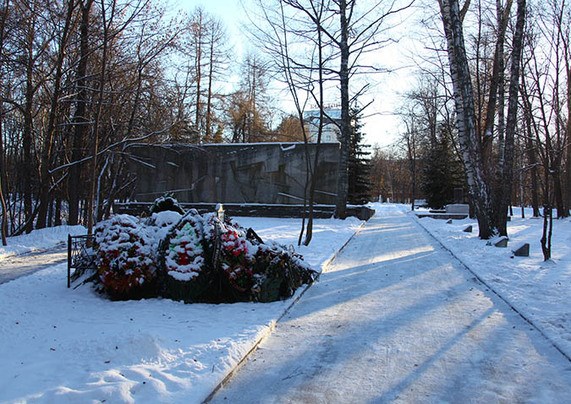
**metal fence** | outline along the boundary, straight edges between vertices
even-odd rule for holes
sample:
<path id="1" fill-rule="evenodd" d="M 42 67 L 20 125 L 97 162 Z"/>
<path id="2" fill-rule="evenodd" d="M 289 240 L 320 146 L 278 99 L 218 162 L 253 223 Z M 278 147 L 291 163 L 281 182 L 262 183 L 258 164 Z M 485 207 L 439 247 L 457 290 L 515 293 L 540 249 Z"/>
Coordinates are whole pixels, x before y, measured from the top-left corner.
<path id="1" fill-rule="evenodd" d="M 95 257 L 90 247 L 93 245 L 94 235 L 84 235 L 74 236 L 68 235 L 68 254 L 67 277 L 67 287 L 70 288 L 71 284 L 72 269 L 78 270 L 79 269 L 84 269 L 93 268 L 95 265 Z"/>

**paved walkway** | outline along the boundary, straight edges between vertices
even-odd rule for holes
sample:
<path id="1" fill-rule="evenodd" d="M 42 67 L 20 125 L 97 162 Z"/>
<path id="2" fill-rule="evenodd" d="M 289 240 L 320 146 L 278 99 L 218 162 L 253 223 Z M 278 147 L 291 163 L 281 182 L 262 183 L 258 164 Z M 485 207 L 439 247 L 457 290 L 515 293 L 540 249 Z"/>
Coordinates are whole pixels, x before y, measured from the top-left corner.
<path id="1" fill-rule="evenodd" d="M 5 283 L 23 276 L 29 275 L 47 267 L 61 263 L 66 262 L 67 258 L 67 247 L 64 243 L 46 251 L 40 251 L 13 256 L 0 260 L 0 284 Z"/>
<path id="2" fill-rule="evenodd" d="M 215 395 L 212 401 L 218 403 L 319 403 L 450 402 L 454 403 L 535 402 L 571 402 L 571 364 L 543 337 L 492 293 L 476 281 L 467 270 L 425 233 L 413 219 L 395 208 L 376 215 L 347 246 L 319 282 L 312 286 L 228 384 Z"/>

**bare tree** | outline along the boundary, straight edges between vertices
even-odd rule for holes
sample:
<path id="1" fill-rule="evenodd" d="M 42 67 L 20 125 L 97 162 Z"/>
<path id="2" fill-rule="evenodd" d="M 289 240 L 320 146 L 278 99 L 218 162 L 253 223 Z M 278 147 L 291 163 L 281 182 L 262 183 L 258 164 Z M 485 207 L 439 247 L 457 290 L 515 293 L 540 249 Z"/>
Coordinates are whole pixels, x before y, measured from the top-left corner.
<path id="1" fill-rule="evenodd" d="M 403 149 L 406 155 L 411 179 L 411 210 L 415 210 L 415 205 L 414 201 L 417 197 L 418 185 L 418 165 L 421 149 L 422 137 L 421 131 L 422 131 L 419 117 L 415 113 L 413 109 L 414 105 L 410 106 L 410 110 L 400 114 L 401 120 L 405 127 L 404 131 L 400 136 L 398 143 Z"/>
<path id="2" fill-rule="evenodd" d="M 544 222 L 541 243 L 544 260 L 550 259 L 552 251 L 553 211 L 556 206 L 558 217 L 564 217 L 568 212 L 564 202 L 562 181 L 565 175 L 562 171 L 568 141 L 564 115 L 568 84 L 565 80 L 568 65 L 565 54 L 566 43 L 565 35 L 561 35 L 562 27 L 560 23 L 566 7 L 564 2 L 554 1 L 549 3 L 549 7 L 531 9 L 542 18 L 534 18 L 528 30 L 528 43 L 524 67 L 526 71 L 521 83 L 526 130 L 528 134 L 528 149 L 533 150 L 538 157 L 537 161 L 529 159 L 537 168 L 541 180 L 543 213 Z"/>
<path id="3" fill-rule="evenodd" d="M 454 91 L 454 98 L 456 109 L 456 126 L 469 192 L 479 224 L 479 234 L 481 238 L 490 238 L 495 232 L 490 214 L 492 210 L 492 203 L 490 187 L 485 179 L 484 167 L 482 155 L 482 148 L 476 128 L 476 121 L 475 106 L 470 72 L 466 52 L 462 24 L 462 16 L 457 0 L 440 0 L 439 2 L 448 48 L 448 54 L 450 69 Z"/>
<path id="4" fill-rule="evenodd" d="M 408 4 L 399 7 L 394 3 L 387 5 L 380 1 L 366 4 L 352 0 L 332 0 L 328 2 L 321 2 L 313 0 L 281 0 L 275 7 L 280 7 L 287 16 L 285 23 L 279 26 L 298 37 L 314 45 L 319 35 L 323 50 L 321 69 L 325 83 L 337 82 L 339 91 L 337 98 L 341 106 L 341 119 L 335 121 L 340 131 L 339 139 L 341 146 L 336 203 L 336 216 L 342 218 L 346 217 L 346 210 L 348 186 L 348 169 L 350 140 L 352 131 L 350 107 L 352 102 L 366 89 L 366 85 L 359 89 L 352 88 L 350 84 L 352 77 L 359 72 L 378 72 L 383 70 L 375 63 L 365 62 L 369 53 L 383 47 L 390 40 L 382 37 L 388 26 L 386 22 L 390 16 L 406 8 Z M 306 52 L 305 59 L 294 57 L 291 51 L 289 58 L 293 61 L 290 65 L 295 72 L 308 71 L 317 68 L 308 63 L 309 55 L 315 54 Z M 269 17 L 269 6 L 260 2 L 257 6 L 266 10 L 265 19 Z M 284 34 L 278 31 L 270 29 L 270 34 Z M 283 46 L 283 42 L 278 41 L 278 45 Z"/>
<path id="5" fill-rule="evenodd" d="M 197 7 L 183 24 L 178 46 L 183 58 L 183 65 L 179 67 L 181 75 L 176 78 L 178 89 L 177 99 L 180 104 L 177 113 L 178 126 L 190 136 L 190 142 L 210 142 L 214 139 L 215 126 L 222 125 L 222 119 L 215 113 L 223 109 L 222 102 L 226 95 L 220 87 L 227 75 L 231 52 L 229 48 L 224 24 L 209 14 L 203 8 Z M 227 88 L 223 90 L 228 92 Z"/>
<path id="6" fill-rule="evenodd" d="M 523 48 L 524 29 L 526 18 L 526 0 L 517 0 L 517 14 L 512 46 L 509 87 L 508 94 L 508 103 L 507 118 L 505 126 L 505 138 L 503 142 L 500 142 L 500 153 L 498 171 L 500 174 L 500 178 L 496 180 L 496 188 L 494 192 L 495 203 L 494 204 L 495 220 L 498 230 L 501 235 L 507 235 L 507 221 L 508 207 L 511 202 L 512 192 L 515 140 L 516 131 L 518 126 L 519 86 L 519 81 Z M 501 103 L 500 108 L 504 109 Z"/>
<path id="7" fill-rule="evenodd" d="M 76 90 L 76 102 L 74 115 L 72 119 L 73 129 L 71 161 L 78 162 L 84 157 L 83 152 L 83 147 L 87 137 L 89 121 L 87 108 L 89 100 L 88 75 L 88 69 L 89 59 L 91 55 L 90 37 L 91 19 L 91 12 L 94 0 L 79 0 L 79 6 L 81 10 L 81 17 L 79 31 L 79 61 L 77 65 L 75 86 Z M 79 164 L 74 164 L 69 169 L 68 182 L 67 186 L 68 190 L 69 216 L 68 221 L 70 225 L 79 224 L 79 208 L 81 189 L 81 182 L 82 166 Z"/>
<path id="8" fill-rule="evenodd" d="M 38 228 L 42 228 L 46 227 L 47 221 L 48 208 L 51 202 L 50 193 L 50 189 L 52 181 L 50 171 L 54 158 L 54 146 L 58 121 L 62 120 L 60 114 L 60 100 L 62 96 L 62 83 L 64 76 L 64 68 L 65 56 L 68 46 L 68 42 L 73 29 L 77 4 L 76 0 L 69 0 L 65 3 L 63 24 L 58 33 L 57 45 L 58 47 L 55 62 L 55 71 L 52 86 L 52 93 L 50 103 L 47 127 L 45 132 L 42 155 L 40 161 L 39 196 L 38 194 L 39 203 L 36 226 Z M 57 22 L 57 17 L 53 19 Z"/>
<path id="9" fill-rule="evenodd" d="M 341 117 L 340 128 L 341 134 L 340 138 L 341 150 L 339 164 L 339 173 L 337 185 L 336 217 L 344 218 L 346 214 L 348 176 L 349 144 L 351 133 L 351 125 L 350 106 L 353 98 L 350 94 L 350 79 L 358 71 L 363 69 L 377 71 L 378 67 L 359 64 L 364 54 L 373 51 L 377 51 L 388 41 L 380 37 L 386 27 L 386 20 L 392 15 L 409 7 L 411 3 L 398 7 L 393 2 L 387 7 L 381 2 L 368 5 L 363 8 L 357 7 L 357 0 L 332 0 L 338 9 L 333 11 L 339 18 L 339 30 L 335 32 L 325 30 L 324 35 L 328 37 L 332 43 L 339 51 L 339 68 L 337 72 L 339 77 L 340 89 Z M 360 94 L 361 90 L 355 93 Z"/>
<path id="10" fill-rule="evenodd" d="M 211 17 L 208 26 L 208 37 L 206 43 L 206 49 L 208 58 L 207 71 L 205 124 L 204 131 L 204 142 L 210 142 L 215 140 L 214 125 L 222 123 L 216 119 L 215 108 L 216 110 L 215 100 L 220 97 L 217 93 L 215 87 L 215 83 L 224 77 L 227 73 L 225 70 L 228 66 L 230 58 L 230 51 L 227 47 L 227 37 L 225 29 L 221 22 Z"/>
<path id="11" fill-rule="evenodd" d="M 229 111 L 232 128 L 232 136 L 231 140 L 233 143 L 242 142 L 256 142 L 263 141 L 269 132 L 271 117 L 268 102 L 267 91 L 269 80 L 268 67 L 268 63 L 262 59 L 258 54 L 250 53 L 246 55 L 242 64 L 241 75 L 241 79 L 238 90 L 231 97 L 231 106 Z"/>
<path id="12" fill-rule="evenodd" d="M 439 4 L 447 43 L 447 50 L 454 93 L 456 124 L 459 146 L 467 180 L 468 189 L 479 225 L 480 237 L 486 239 L 497 233 L 506 236 L 507 209 L 511 195 L 511 180 L 513 173 L 513 149 L 517 115 L 518 85 L 526 4 L 524 0 L 518 1 L 517 19 L 512 46 L 508 114 L 504 135 L 503 111 L 500 115 L 499 158 L 495 171 L 500 176 L 507 176 L 510 181 L 503 180 L 494 182 L 493 177 L 486 168 L 485 154 L 477 124 L 472 78 L 466 50 L 462 23 L 469 1 L 461 11 L 457 0 L 440 0 Z M 498 8 L 498 18 L 500 25 L 500 34 L 498 41 L 503 42 L 496 46 L 494 74 L 488 109 L 488 121 L 485 125 L 486 129 L 484 141 L 488 142 L 495 108 L 503 110 L 502 69 L 504 30 L 507 8 Z"/>
<path id="13" fill-rule="evenodd" d="M 0 80 L 2 84 L 0 103 L 0 126 L 2 134 L 0 142 L 0 180 L 3 209 L 4 236 L 62 222 L 66 212 L 65 203 L 69 206 L 68 224 L 78 224 L 82 216 L 88 223 L 88 202 L 96 214 L 92 222 L 101 216 L 104 204 L 108 213 L 110 204 L 104 202 L 104 194 L 109 201 L 121 192 L 127 196 L 129 179 L 121 168 L 128 153 L 124 140 L 167 138 L 165 129 L 172 125 L 172 104 L 168 104 L 171 88 L 163 55 L 170 49 L 178 27 L 158 18 L 151 0 L 67 0 L 54 2 L 3 0 L 0 6 Z"/>
<path id="14" fill-rule="evenodd" d="M 260 1 L 258 5 L 263 14 L 261 20 L 268 25 L 262 26 L 251 16 L 251 22 L 257 28 L 252 33 L 256 41 L 264 44 L 264 49 L 274 63 L 271 67 L 275 74 L 285 85 L 293 100 L 297 116 L 297 126 L 305 146 L 306 175 L 303 199 L 303 212 L 301 228 L 297 244 L 309 245 L 313 236 L 313 218 L 316 182 L 316 172 L 320 157 L 320 147 L 325 119 L 324 105 L 325 101 L 325 84 L 327 77 L 328 48 L 323 34 L 329 2 L 310 2 L 307 9 L 301 10 L 285 1 L 279 1 L 272 7 Z M 319 106 L 319 114 L 317 118 L 317 135 L 314 139 L 309 138 L 304 114 L 310 101 Z M 315 143 L 316 147 L 312 149 L 307 147 L 310 141 Z"/>
<path id="15" fill-rule="evenodd" d="M 3 0 L 1 6 L 0 13 L 0 88 L 2 88 L 0 96 L 0 201 L 2 209 L 2 216 L 0 228 L 2 243 L 5 247 L 7 244 L 8 209 L 5 196 L 6 182 L 6 165 L 4 159 L 4 134 L 3 130 L 4 114 L 4 77 L 3 73 L 4 69 L 4 48 L 8 17 L 9 12 L 10 0 Z"/>

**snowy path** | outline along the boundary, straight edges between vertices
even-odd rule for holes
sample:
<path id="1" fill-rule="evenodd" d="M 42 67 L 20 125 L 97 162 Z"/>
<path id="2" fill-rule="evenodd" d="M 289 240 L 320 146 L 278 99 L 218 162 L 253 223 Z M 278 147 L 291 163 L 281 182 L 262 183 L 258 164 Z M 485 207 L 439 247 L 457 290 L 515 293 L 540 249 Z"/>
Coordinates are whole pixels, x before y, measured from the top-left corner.
<path id="1" fill-rule="evenodd" d="M 435 242 L 412 219 L 396 207 L 376 216 L 362 229 L 321 278 L 280 322 L 275 331 L 237 372 L 233 379 L 214 396 L 212 402 L 241 403 L 291 403 L 474 402 L 569 402 L 571 398 L 571 365 L 549 342 L 498 298 L 475 280 L 470 273 Z"/>
<path id="2" fill-rule="evenodd" d="M 67 247 L 64 243 L 48 250 L 27 253 L 8 257 L 0 260 L 0 285 L 23 276 L 29 275 L 43 269 L 67 261 Z"/>

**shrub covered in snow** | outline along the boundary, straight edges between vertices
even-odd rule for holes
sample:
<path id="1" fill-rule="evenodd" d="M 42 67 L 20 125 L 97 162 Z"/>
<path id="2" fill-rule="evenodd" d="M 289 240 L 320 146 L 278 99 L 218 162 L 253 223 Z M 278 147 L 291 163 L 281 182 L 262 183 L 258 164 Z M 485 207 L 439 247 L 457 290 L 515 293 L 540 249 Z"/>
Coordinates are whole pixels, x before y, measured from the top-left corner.
<path id="1" fill-rule="evenodd" d="M 154 247 L 154 238 L 151 232 L 136 218 L 129 215 L 119 215 L 100 223 L 95 229 L 94 249 L 96 253 L 96 263 L 99 281 L 105 292 L 113 299 L 122 300 L 139 298 L 153 295 L 156 288 L 155 284 L 156 276 L 156 251 Z"/>
<path id="2" fill-rule="evenodd" d="M 190 214 L 183 217 L 180 221 L 168 235 L 164 243 L 166 248 L 165 253 L 165 267 L 167 274 L 178 280 L 185 281 L 189 281 L 201 274 L 204 264 L 203 250 L 202 243 L 202 224 L 199 216 Z"/>
<path id="3" fill-rule="evenodd" d="M 210 252 L 212 265 L 216 268 L 221 278 L 221 286 L 220 291 L 221 297 L 230 300 L 251 300 L 251 289 L 253 285 L 253 268 L 251 256 L 249 252 L 251 248 L 250 242 L 246 237 L 246 233 L 244 229 L 236 223 L 228 219 L 222 221 L 213 213 L 204 216 L 205 230 L 205 241 L 207 248 Z"/>
<path id="4" fill-rule="evenodd" d="M 214 214 L 201 215 L 194 209 L 182 216 L 174 211 L 154 213 L 144 221 L 128 215 L 119 215 L 98 224 L 95 234 L 95 243 L 97 272 L 96 283 L 113 299 L 133 299 L 145 297 L 160 296 L 187 302 L 206 302 L 215 303 L 245 301 L 267 302 L 289 297 L 301 284 L 313 282 L 316 273 L 304 263 L 301 256 L 276 243 L 264 243 L 251 228 L 247 230 L 229 219 L 221 220 Z"/>

